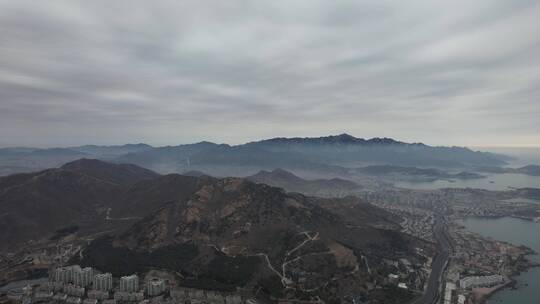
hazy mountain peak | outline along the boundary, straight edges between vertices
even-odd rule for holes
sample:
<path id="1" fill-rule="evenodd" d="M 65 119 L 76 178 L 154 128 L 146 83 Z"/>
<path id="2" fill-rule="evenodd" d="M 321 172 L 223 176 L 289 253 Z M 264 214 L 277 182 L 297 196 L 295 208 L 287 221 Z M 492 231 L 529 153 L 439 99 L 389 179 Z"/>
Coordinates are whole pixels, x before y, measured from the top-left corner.
<path id="1" fill-rule="evenodd" d="M 103 166 L 108 165 L 110 164 L 103 161 L 96 159 L 82 158 L 65 164 L 60 168 L 66 169 L 70 169 L 79 167 L 96 166 Z"/>
<path id="2" fill-rule="evenodd" d="M 270 172 L 271 175 L 274 175 L 284 177 L 289 177 L 298 178 L 297 176 L 290 172 L 286 170 L 279 168 L 277 168 Z M 267 171 L 263 171 L 261 172 L 265 172 Z"/>
<path id="3" fill-rule="evenodd" d="M 218 144 L 208 141 L 201 141 L 196 143 L 192 144 L 194 145 L 207 146 L 217 146 Z"/>
<path id="4" fill-rule="evenodd" d="M 368 143 L 375 144 L 406 144 L 403 142 L 397 141 L 391 138 L 384 137 L 382 138 L 377 137 L 367 140 Z"/>
<path id="5" fill-rule="evenodd" d="M 117 145 L 102 145 L 90 144 L 84 145 L 77 147 L 72 147 L 75 148 L 99 148 L 97 147 L 104 148 L 111 148 L 115 147 L 119 148 L 123 147 L 128 148 L 128 147 L 135 148 L 151 148 L 153 147 L 149 145 L 144 143 L 127 143 L 129 144 Z"/>
<path id="6" fill-rule="evenodd" d="M 248 144 L 266 143 L 277 144 L 289 143 L 292 144 L 363 144 L 361 145 L 370 144 L 404 144 L 403 142 L 397 141 L 391 138 L 381 138 L 377 137 L 369 139 L 359 138 L 346 133 L 344 133 L 337 135 L 333 135 L 318 137 L 293 137 L 289 138 L 285 137 L 280 137 L 263 140 L 256 142 L 252 142 Z"/>

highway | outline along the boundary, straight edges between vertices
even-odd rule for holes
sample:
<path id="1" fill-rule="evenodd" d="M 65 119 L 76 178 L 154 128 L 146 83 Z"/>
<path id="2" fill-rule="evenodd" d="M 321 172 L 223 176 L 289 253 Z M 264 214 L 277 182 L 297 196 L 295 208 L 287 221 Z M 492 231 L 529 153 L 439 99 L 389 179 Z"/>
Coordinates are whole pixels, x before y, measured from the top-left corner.
<path id="1" fill-rule="evenodd" d="M 414 303 L 417 304 L 436 304 L 439 298 L 439 292 L 441 285 L 442 275 L 449 259 L 450 249 L 451 245 L 448 237 L 446 224 L 441 216 L 438 216 L 434 225 L 433 230 L 434 237 L 437 242 L 437 253 L 433 260 L 431 273 L 428 279 L 428 284 L 422 297 Z"/>

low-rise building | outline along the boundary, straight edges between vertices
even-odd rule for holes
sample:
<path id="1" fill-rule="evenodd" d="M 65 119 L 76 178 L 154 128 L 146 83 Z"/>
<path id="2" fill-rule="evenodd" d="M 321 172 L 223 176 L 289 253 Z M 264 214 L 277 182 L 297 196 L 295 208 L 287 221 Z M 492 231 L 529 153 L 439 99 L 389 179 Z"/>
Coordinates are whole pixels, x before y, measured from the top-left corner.
<path id="1" fill-rule="evenodd" d="M 149 296 L 154 297 L 152 296 L 157 296 L 161 294 L 165 291 L 165 284 L 164 280 L 160 279 L 152 279 L 146 282 L 146 291 L 148 295 Z"/>
<path id="2" fill-rule="evenodd" d="M 62 293 L 58 293 L 53 296 L 53 300 L 59 302 L 64 302 L 66 301 L 68 296 L 67 295 Z"/>
<path id="3" fill-rule="evenodd" d="M 7 296 L 8 299 L 16 301 L 22 301 L 22 300 L 25 295 L 25 291 L 21 288 L 16 288 L 18 289 L 13 289 L 8 291 Z"/>
<path id="4" fill-rule="evenodd" d="M 114 299 L 117 301 L 123 301 L 127 302 L 142 301 L 144 298 L 144 294 L 141 292 L 127 292 L 119 291 L 114 293 Z"/>
<path id="5" fill-rule="evenodd" d="M 187 299 L 187 295 L 184 288 L 175 288 L 170 290 L 170 297 L 176 301 L 184 301 Z"/>
<path id="6" fill-rule="evenodd" d="M 241 304 L 242 302 L 242 297 L 239 295 L 227 295 L 225 298 L 225 300 L 226 304 Z"/>
<path id="7" fill-rule="evenodd" d="M 48 282 L 47 286 L 49 291 L 55 292 L 62 291 L 64 288 L 64 283 L 62 282 L 58 282 L 52 281 L 54 282 Z"/>
<path id="8" fill-rule="evenodd" d="M 220 293 L 209 291 L 207 291 L 206 295 L 207 301 L 208 303 L 213 304 L 225 304 L 225 299 Z"/>
<path id="9" fill-rule="evenodd" d="M 64 293 L 65 293 L 70 296 L 76 297 L 80 297 L 84 296 L 85 292 L 85 288 L 77 286 L 72 284 L 69 284 L 64 286 Z"/>
<path id="10" fill-rule="evenodd" d="M 186 292 L 189 298 L 192 299 L 203 300 L 205 299 L 205 295 L 203 290 L 193 289 L 187 289 Z"/>
<path id="11" fill-rule="evenodd" d="M 90 290 L 89 292 L 88 290 L 87 296 L 89 299 L 104 300 L 108 299 L 109 297 L 109 293 L 108 291 L 94 290 Z"/>
<path id="12" fill-rule="evenodd" d="M 90 299 L 88 298 L 83 300 L 83 304 L 97 304 L 98 302 L 98 300 L 96 299 Z"/>
<path id="13" fill-rule="evenodd" d="M 54 295 L 52 291 L 39 291 L 35 293 L 35 299 L 39 301 L 43 301 L 52 299 L 53 295 Z"/>
<path id="14" fill-rule="evenodd" d="M 461 289 L 465 289 L 479 287 L 485 287 L 492 286 L 503 283 L 504 281 L 504 277 L 500 275 L 492 275 L 488 276 L 478 276 L 466 277 L 460 280 L 460 287 Z"/>
<path id="15" fill-rule="evenodd" d="M 456 286 L 455 284 L 451 282 L 447 282 L 446 284 L 444 296 L 444 304 L 452 304 L 452 300 L 453 292 L 456 288 Z"/>
<path id="16" fill-rule="evenodd" d="M 67 304 L 81 304 L 82 301 L 80 297 L 68 297 L 66 301 Z"/>

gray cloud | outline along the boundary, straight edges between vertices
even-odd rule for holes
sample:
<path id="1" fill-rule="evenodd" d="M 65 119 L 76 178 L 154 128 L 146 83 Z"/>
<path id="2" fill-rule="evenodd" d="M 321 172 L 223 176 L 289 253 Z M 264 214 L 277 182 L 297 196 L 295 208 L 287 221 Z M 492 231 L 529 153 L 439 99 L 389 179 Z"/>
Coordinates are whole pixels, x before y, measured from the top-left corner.
<path id="1" fill-rule="evenodd" d="M 450 145 L 540 145 L 540 35 L 540 4 L 536 1 L 481 0 L 477 1 L 321 1 L 316 0 L 240 1 L 0 1 L 0 145 L 68 145 L 90 143 L 148 142 L 154 144 L 174 144 L 205 139 L 236 143 L 270 136 L 312 136 L 346 132 L 363 137 L 386 136 L 408 141 Z"/>

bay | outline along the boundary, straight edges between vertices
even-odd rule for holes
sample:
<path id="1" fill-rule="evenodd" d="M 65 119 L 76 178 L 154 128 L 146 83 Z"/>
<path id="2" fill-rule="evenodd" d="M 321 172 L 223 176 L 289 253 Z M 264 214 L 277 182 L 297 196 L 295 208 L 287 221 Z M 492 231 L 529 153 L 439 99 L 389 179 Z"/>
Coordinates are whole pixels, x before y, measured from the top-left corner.
<path id="1" fill-rule="evenodd" d="M 484 236 L 518 245 L 525 245 L 540 253 L 540 223 L 507 217 L 494 219 L 488 218 L 468 218 L 463 221 L 464 226 L 469 230 Z M 537 267 L 521 274 L 515 278 L 517 281 L 517 289 L 504 289 L 494 294 L 489 301 L 490 304 L 513 304 L 517 303 L 524 304 L 538 304 L 540 297 L 540 268 Z M 540 256 L 537 255 L 529 257 L 540 263 Z"/>

